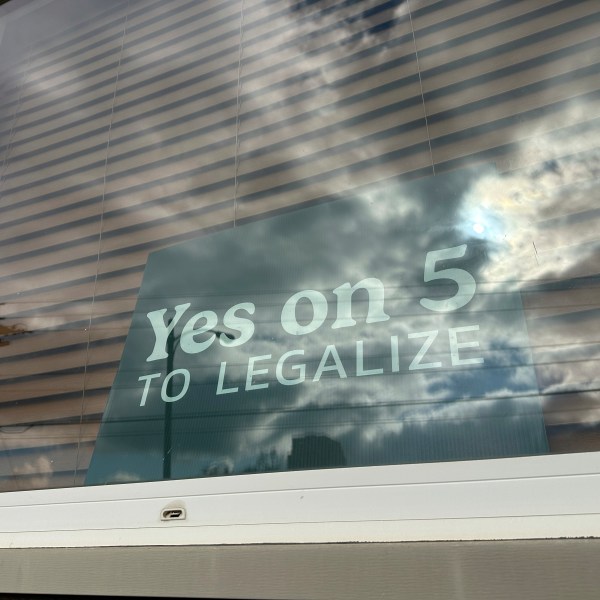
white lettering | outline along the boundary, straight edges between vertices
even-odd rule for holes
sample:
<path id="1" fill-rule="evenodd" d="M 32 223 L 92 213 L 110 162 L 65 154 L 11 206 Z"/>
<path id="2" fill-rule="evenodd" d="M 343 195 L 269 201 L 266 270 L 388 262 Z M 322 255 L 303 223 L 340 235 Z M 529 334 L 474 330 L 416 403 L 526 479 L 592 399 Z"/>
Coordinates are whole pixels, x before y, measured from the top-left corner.
<path id="1" fill-rule="evenodd" d="M 379 374 L 383 374 L 383 368 L 371 369 L 364 369 L 364 358 L 363 341 L 356 341 L 356 374 L 358 377 Z"/>
<path id="2" fill-rule="evenodd" d="M 147 313 L 147 316 L 152 326 L 155 336 L 155 343 L 153 351 L 146 360 L 147 362 L 155 360 L 167 358 L 166 345 L 168 337 L 183 314 L 191 305 L 191 303 L 188 303 L 175 306 L 175 316 L 170 320 L 168 325 L 165 325 L 164 316 L 167 312 L 167 308 Z"/>
<path id="3" fill-rule="evenodd" d="M 433 342 L 436 338 L 438 334 L 438 330 L 431 330 L 433 331 L 417 332 L 408 334 L 408 338 L 411 339 L 426 337 L 426 339 L 421 348 L 409 366 L 409 370 L 415 370 L 437 368 L 442 366 L 442 362 L 421 363 L 421 361 Z"/>
<path id="4" fill-rule="evenodd" d="M 190 383 L 190 372 L 186 369 L 175 369 L 165 377 L 161 390 L 161 397 L 164 402 L 174 402 L 180 400 L 188 391 Z M 184 383 L 180 392 L 180 393 L 175 396 L 168 396 L 168 387 L 170 380 L 176 375 L 183 375 L 184 379 Z"/>
<path id="5" fill-rule="evenodd" d="M 449 329 L 449 339 L 452 365 L 455 366 L 473 364 L 482 364 L 485 358 L 481 357 L 462 359 L 459 356 L 459 349 L 464 348 L 470 348 L 479 347 L 479 341 L 462 342 L 458 342 L 457 334 L 470 331 L 479 331 L 479 325 L 470 325 L 472 326 L 467 326 Z"/>
<path id="6" fill-rule="evenodd" d="M 223 386 L 225 376 L 225 372 L 227 364 L 226 362 L 221 362 L 217 387 L 216 395 L 226 394 L 233 393 L 237 392 L 239 388 L 237 387 L 225 388 Z"/>
<path id="7" fill-rule="evenodd" d="M 366 323 L 372 323 L 390 320 L 390 316 L 384 312 L 384 285 L 378 278 L 365 278 L 353 286 L 348 281 L 332 291 L 337 297 L 337 316 L 336 320 L 332 325 L 332 329 L 354 326 L 356 322 L 352 317 L 352 297 L 355 291 L 362 288 L 368 292 L 368 303 Z"/>
<path id="8" fill-rule="evenodd" d="M 320 379 L 323 372 L 328 371 L 337 371 L 340 378 L 347 378 L 347 375 L 341 361 L 335 345 L 328 345 L 323 354 L 320 362 L 312 381 L 318 382 Z M 333 365 L 325 366 L 330 354 L 333 359 L 334 363 Z"/>
<path id="9" fill-rule="evenodd" d="M 245 390 L 254 390 L 268 388 L 269 383 L 253 384 L 252 379 L 254 375 L 267 374 L 269 369 L 254 369 L 255 363 L 259 361 L 263 361 L 271 359 L 271 354 L 267 355 L 252 357 L 250 358 L 248 362 L 246 382 Z"/>
<path id="10" fill-rule="evenodd" d="M 144 389 L 143 392 L 140 404 L 140 408 L 141 407 L 145 406 L 150 386 L 151 380 L 161 376 L 161 373 L 148 374 L 150 375 L 140 376 L 137 381 L 145 381 Z"/>
<path id="11" fill-rule="evenodd" d="M 458 286 L 458 290 L 454 296 L 450 298 L 441 300 L 422 298 L 419 303 L 424 307 L 430 310 L 440 312 L 448 312 L 456 310 L 468 304 L 473 298 L 476 292 L 476 281 L 470 273 L 463 269 L 455 268 L 436 270 L 436 262 L 460 258 L 465 255 L 467 248 L 466 243 L 459 246 L 427 252 L 424 269 L 424 282 L 429 282 L 441 279 L 446 279 L 455 281 Z"/>
<path id="12" fill-rule="evenodd" d="M 328 308 L 327 300 L 323 294 L 315 290 L 303 290 L 290 297 L 286 302 L 282 310 L 281 317 L 281 323 L 284 330 L 291 335 L 304 335 L 315 331 L 323 324 L 327 316 Z M 298 303 L 302 298 L 306 298 L 311 302 L 313 310 L 313 316 L 311 322 L 306 325 L 301 325 L 297 322 L 296 313 L 296 307 Z"/>
<path id="13" fill-rule="evenodd" d="M 254 323 L 249 319 L 237 316 L 236 311 L 244 311 L 251 315 L 255 314 L 255 304 L 248 302 L 244 302 L 234 306 L 227 310 L 224 316 L 223 321 L 224 326 L 239 332 L 240 336 L 236 339 L 228 339 L 226 335 L 219 335 L 221 345 L 228 347 L 234 347 L 242 345 L 250 339 L 254 333 Z"/>
<path id="14" fill-rule="evenodd" d="M 392 372 L 399 372 L 400 369 L 399 364 L 399 347 L 398 336 L 391 336 L 390 340 L 391 348 L 391 368 Z"/>
<path id="15" fill-rule="evenodd" d="M 209 347 L 213 342 L 216 337 L 214 331 L 205 341 L 197 342 L 194 338 L 206 332 L 214 330 L 218 323 L 218 318 L 215 312 L 208 310 L 196 314 L 187 322 L 182 331 L 180 339 L 180 346 L 183 351 L 190 354 L 200 353 Z M 196 324 L 201 320 L 205 320 L 205 324 L 196 329 Z"/>
<path id="16" fill-rule="evenodd" d="M 283 368 L 286 360 L 292 356 L 300 356 L 304 355 L 304 350 L 291 350 L 281 356 L 276 366 L 276 377 L 279 383 L 287 386 L 300 384 L 305 381 L 305 373 L 306 369 L 304 364 L 300 364 L 292 365 L 290 368 L 299 372 L 297 377 L 294 379 L 288 379 L 283 376 Z"/>

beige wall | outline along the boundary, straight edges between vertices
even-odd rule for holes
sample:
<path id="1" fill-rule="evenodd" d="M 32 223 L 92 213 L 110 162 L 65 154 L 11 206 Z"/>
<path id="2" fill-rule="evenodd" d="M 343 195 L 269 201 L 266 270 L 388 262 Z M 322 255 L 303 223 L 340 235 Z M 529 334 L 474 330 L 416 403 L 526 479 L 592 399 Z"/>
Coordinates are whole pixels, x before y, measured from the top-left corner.
<path id="1" fill-rule="evenodd" d="M 341 599 L 386 598 L 418 600 L 502 600 L 509 598 L 533 600 L 596 599 L 600 581 L 597 566 L 600 555 L 600 542 L 596 540 L 515 541 L 488 542 L 263 546 L 240 546 L 153 548 L 115 548 L 76 550 L 0 550 L 3 571 L 2 592 L 9 594 L 63 594 L 206 598 Z"/>

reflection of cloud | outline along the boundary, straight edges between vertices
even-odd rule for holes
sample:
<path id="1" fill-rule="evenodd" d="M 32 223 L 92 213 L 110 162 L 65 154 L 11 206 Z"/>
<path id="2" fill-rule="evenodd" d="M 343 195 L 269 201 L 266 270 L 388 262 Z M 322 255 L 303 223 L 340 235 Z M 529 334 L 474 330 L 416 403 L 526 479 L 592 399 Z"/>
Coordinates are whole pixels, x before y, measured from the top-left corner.
<path id="1" fill-rule="evenodd" d="M 115 474 L 111 476 L 111 483 L 129 483 L 136 482 L 141 480 L 137 474 L 119 470 Z"/>
<path id="2" fill-rule="evenodd" d="M 563 126 L 586 121 L 590 107 L 573 99 L 559 121 L 553 124 L 551 116 L 534 124 L 523 123 L 526 134 L 511 162 L 521 168 L 501 174 L 490 173 L 475 180 L 465 197 L 462 214 L 468 227 L 480 222 L 486 227 L 479 233 L 490 245 L 490 260 L 485 273 L 490 289 L 510 288 L 528 291 L 537 281 L 543 285 L 532 297 L 531 305 L 543 307 L 549 316 L 532 320 L 529 324 L 540 391 L 548 398 L 546 409 L 576 416 L 576 422 L 598 422 L 597 335 L 591 334 L 590 328 L 595 329 L 593 311 L 598 305 L 591 289 L 583 289 L 576 279 L 596 274 L 600 247 L 597 236 L 597 212 L 589 200 L 597 195 L 597 183 L 600 172 L 600 152 L 597 146 L 597 134 L 593 128 L 581 129 L 575 135 Z M 581 404 L 571 395 L 590 390 L 595 402 Z M 544 289 L 544 281 L 565 281 Z M 569 403 L 577 406 L 575 413 L 569 409 Z"/>
<path id="3" fill-rule="evenodd" d="M 465 243 L 473 249 L 459 265 L 481 280 L 489 264 L 488 241 L 462 234 L 459 216 L 465 195 L 479 175 L 474 171 L 462 171 L 410 184 L 394 183 L 379 188 L 375 197 L 342 200 L 259 221 L 204 237 L 154 254 L 149 260 L 133 325 L 107 415 L 115 423 L 124 418 L 153 418 L 157 425 L 152 433 L 146 420 L 128 426 L 126 435 L 110 438 L 110 428 L 100 435 L 96 459 L 100 465 L 104 446 L 109 454 L 121 445 L 123 453 L 151 443 L 160 453 L 164 407 L 158 387 L 152 389 L 140 414 L 138 374 L 162 371 L 165 365 L 140 363 L 155 339 L 145 313 L 165 306 L 171 315 L 175 304 L 186 300 L 193 305 L 175 328 L 176 336 L 196 310 L 214 310 L 221 316 L 235 302 L 255 303 L 255 336 L 243 345 L 228 349 L 216 341 L 210 348 L 195 356 L 178 350 L 173 364 L 191 371 L 193 384 L 188 396 L 173 406 L 174 474 L 179 467 L 193 473 L 211 472 L 211 465 L 227 462 L 237 474 L 251 468 L 261 453 L 289 454 L 291 439 L 305 435 L 324 436 L 341 443 L 349 465 L 374 464 L 531 453 L 544 450 L 543 427 L 519 295 L 500 286 L 476 295 L 462 311 L 436 314 L 420 306 L 419 297 L 455 295 L 457 286 L 431 287 L 422 282 L 426 252 Z M 330 328 L 337 315 L 334 289 L 345 282 L 355 283 L 372 276 L 385 285 L 385 309 L 391 320 L 366 324 L 368 293 L 360 289 L 353 297 L 354 327 Z M 281 309 L 287 298 L 304 288 L 318 290 L 328 301 L 327 319 L 310 335 L 287 335 L 281 325 Z M 306 365 L 306 381 L 296 386 L 282 386 L 273 375 L 278 358 L 293 348 L 305 352 L 293 360 Z M 341 379 L 336 371 L 326 373 L 318 383 L 311 380 L 326 348 L 334 343 L 349 378 Z M 457 368 L 451 360 L 449 328 L 465 329 L 461 358 L 485 357 L 482 365 Z M 411 332 L 438 331 L 424 362 L 441 362 L 440 369 L 409 370 L 425 340 L 408 336 Z M 267 356 L 255 381 L 269 387 L 245 391 L 246 375 L 250 357 Z M 369 377 L 357 377 L 357 340 L 368 350 L 364 368 L 382 371 Z M 238 387 L 237 393 L 215 395 L 220 363 L 227 362 L 225 388 Z M 398 339 L 398 370 L 392 371 L 392 335 Z M 477 345 L 471 347 L 472 335 L 477 335 Z M 301 318 L 312 319 L 311 309 Z"/>
<path id="4" fill-rule="evenodd" d="M 487 281 L 504 285 L 511 281 L 517 289 L 536 280 L 564 278 L 577 273 L 579 265 L 598 254 L 597 233 L 592 213 L 590 226 L 586 226 L 585 218 L 574 220 L 573 215 L 581 212 L 583 216 L 590 208 L 589 197 L 594 194 L 600 172 L 600 151 L 596 147 L 597 134 L 592 130 L 584 131 L 575 136 L 560 129 L 552 133 L 539 135 L 534 132 L 519 147 L 515 160 L 516 164 L 526 167 L 500 174 L 490 173 L 475 179 L 465 198 L 461 214 L 467 229 L 473 229 L 476 224 L 482 228 L 478 235 L 490 243 L 492 259 L 486 270 Z M 577 122 L 584 107 L 573 102 L 565 122 Z"/>
<path id="5" fill-rule="evenodd" d="M 33 461 L 24 463 L 22 466 L 15 466 L 13 469 L 13 477 L 28 476 L 28 487 L 37 488 L 45 488 L 49 487 L 52 475 L 54 471 L 53 461 L 46 456 L 39 456 Z"/>
<path id="6" fill-rule="evenodd" d="M 300 34 L 308 38 L 301 48 L 306 53 L 310 52 L 316 32 L 332 32 L 331 38 L 341 44 L 356 45 L 369 45 L 369 41 L 373 38 L 378 40 L 385 39 L 394 25 L 394 19 L 382 18 L 382 8 L 379 0 L 364 0 L 358 5 L 351 3 L 341 4 L 334 0 L 324 1 L 315 8 L 314 3 L 309 1 L 295 2 L 290 2 L 290 22 L 295 26 L 290 30 L 295 38 Z M 388 2 L 386 8 L 393 8 L 393 16 L 397 18 L 407 15 L 406 0 L 395 0 Z"/>
<path id="7" fill-rule="evenodd" d="M 501 174 L 480 167 L 406 185 L 395 176 L 430 166 L 430 153 L 418 160 L 419 144 L 427 145 L 422 92 L 407 11 L 408 2 L 289 2 L 289 8 L 255 2 L 244 25 L 241 58 L 235 41 L 208 58 L 210 37 L 190 42 L 191 37 L 144 52 L 126 35 L 110 139 L 103 241 L 108 247 L 133 231 L 149 244 L 141 219 L 158 229 L 166 223 L 163 244 L 206 225 L 201 208 L 215 201 L 227 203 L 232 192 L 236 151 L 241 217 L 320 197 L 345 197 L 349 200 L 295 213 L 288 219 L 243 225 L 234 235 L 211 236 L 150 260 L 146 277 L 160 282 L 144 296 L 154 307 L 175 305 L 174 296 L 193 300 L 193 310 L 214 309 L 219 315 L 234 302 L 252 300 L 257 305 L 255 338 L 244 347 L 224 349 L 218 345 L 199 357 L 177 356 L 177 366 L 189 368 L 194 377 L 194 394 L 174 406 L 177 457 L 201 470 L 242 469 L 260 452 L 288 453 L 291 436 L 308 431 L 344 440 L 358 448 L 384 448 L 383 439 L 391 440 L 434 423 L 474 420 L 505 406 L 504 396 L 534 394 L 537 381 L 545 392 L 581 389 L 596 383 L 592 362 L 566 365 L 567 358 L 537 352 L 538 378 L 534 377 L 521 305 L 513 300 L 533 282 L 591 273 L 598 246 L 594 220 L 586 218 L 600 165 L 592 130 L 569 135 L 563 125 L 584 122 L 587 107 L 572 101 L 571 112 L 522 123 L 512 171 Z M 455 288 L 423 284 L 423 264 L 427 252 L 464 243 L 473 251 L 460 266 L 477 278 L 478 296 L 461 315 L 431 316 L 421 310 L 419 299 L 432 294 L 451 295 Z M 130 438 L 116 430 L 112 443 L 124 452 L 149 444 L 158 449 L 150 460 L 159 460 L 164 405 L 153 389 L 146 413 L 139 417 L 139 374 L 166 370 L 166 364 L 132 364 L 130 373 L 124 367 L 110 411 L 114 419 L 129 416 L 140 421 L 129 428 Z M 332 331 L 334 286 L 374 276 L 385 282 L 390 324 Z M 277 357 L 290 348 L 303 349 L 309 377 L 329 343 L 337 346 L 350 376 L 341 388 L 333 375 L 284 390 L 272 376 Z M 278 321 L 283 301 L 301 288 L 319 289 L 331 304 L 327 322 L 310 337 L 285 338 Z M 476 323 L 482 328 L 480 352 L 486 363 L 479 371 L 454 371 L 449 359 L 447 328 Z M 230 384 L 243 388 L 249 356 L 271 355 L 268 390 L 214 398 L 216 366 L 227 360 Z M 418 350 L 407 334 L 435 329 L 441 331 L 431 352 L 443 363 L 443 370 L 408 373 L 408 365 Z M 86 98 L 85 72 L 74 70 L 69 88 L 33 77 L 27 89 L 59 107 L 65 93 Z M 362 340 L 373 354 L 373 368 L 386 368 L 383 376 L 355 377 L 355 340 Z M 148 331 L 129 340 L 123 363 L 148 354 Z M 390 334 L 400 339 L 401 373 L 390 374 Z M 54 328 L 66 326 L 75 316 L 45 315 L 42 309 L 29 312 Z M 261 35 L 252 19 L 277 12 L 271 36 Z M 77 107 L 68 120 L 88 121 L 99 107 Z M 65 174 L 65 181 L 84 183 L 92 179 L 91 169 Z M 43 273 L 44 285 L 62 282 L 63 272 Z M 139 477 L 135 468 L 124 469 L 115 476 L 124 480 Z M 362 324 L 365 297 L 358 295 L 355 309 Z M 95 162 L 85 153 L 69 159 L 88 166 Z M 229 5 L 215 8 L 216 17 L 228 16 Z M 446 42 L 444 28 L 437 27 L 437 45 Z M 208 182 L 221 192 L 198 193 Z M 134 328 L 147 326 L 142 313 Z M 192 100 L 187 97 L 202 87 L 202 95 Z M 205 34 L 223 38 L 222 30 Z M 140 264 L 142 251 L 130 261 Z M 143 96 L 152 88 L 158 95 Z"/>
<path id="8" fill-rule="evenodd" d="M 293 3 L 291 12 L 283 18 L 278 13 L 276 22 L 285 33 L 256 41 L 250 27 L 243 37 L 239 126 L 238 185 L 240 215 L 253 214 L 265 203 L 272 208 L 305 201 L 323 195 L 339 195 L 359 186 L 417 168 L 431 167 L 426 149 L 426 129 L 409 21 L 402 0 L 384 3 L 369 0 L 361 3 Z M 403 158 L 394 154 L 413 143 L 416 148 Z M 270 53 L 268 69 L 262 57 L 268 49 Z M 278 185 L 291 190 L 278 192 Z M 301 189 L 295 182 L 306 181 Z M 270 190 L 265 198 L 259 192 Z M 410 142 L 404 144 L 403 133 Z"/>

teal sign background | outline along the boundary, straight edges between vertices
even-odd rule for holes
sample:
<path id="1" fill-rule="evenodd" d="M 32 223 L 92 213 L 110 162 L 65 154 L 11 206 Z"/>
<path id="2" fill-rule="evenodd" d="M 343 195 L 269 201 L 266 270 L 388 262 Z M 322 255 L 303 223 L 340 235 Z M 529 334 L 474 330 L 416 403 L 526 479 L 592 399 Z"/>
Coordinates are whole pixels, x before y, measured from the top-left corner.
<path id="1" fill-rule="evenodd" d="M 360 190 L 355 197 L 330 201 L 217 232 L 153 253 L 149 258 L 127 340 L 88 472 L 87 484 L 199 477 L 257 472 L 491 458 L 546 453 L 544 422 L 517 283 L 489 279 L 489 264 L 503 261 L 502 214 L 468 215 L 464 200 L 477 171 L 461 171 L 411 183 L 397 181 Z"/>

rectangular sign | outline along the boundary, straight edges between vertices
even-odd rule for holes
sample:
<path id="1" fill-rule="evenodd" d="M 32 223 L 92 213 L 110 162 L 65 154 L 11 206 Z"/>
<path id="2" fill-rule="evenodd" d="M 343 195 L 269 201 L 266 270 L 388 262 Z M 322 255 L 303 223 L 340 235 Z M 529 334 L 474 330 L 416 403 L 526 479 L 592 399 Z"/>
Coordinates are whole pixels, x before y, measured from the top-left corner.
<path id="1" fill-rule="evenodd" d="M 467 170 L 409 183 L 398 181 L 362 190 L 354 197 L 327 202 L 211 234 L 153 253 L 149 258 L 134 315 L 85 483 L 96 484 L 292 470 L 493 458 L 547 453 L 545 428 L 517 281 L 512 281 L 502 214 L 481 213 L 467 192 L 481 171 Z"/>

